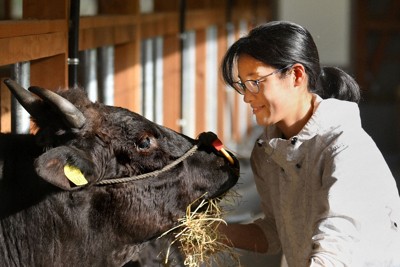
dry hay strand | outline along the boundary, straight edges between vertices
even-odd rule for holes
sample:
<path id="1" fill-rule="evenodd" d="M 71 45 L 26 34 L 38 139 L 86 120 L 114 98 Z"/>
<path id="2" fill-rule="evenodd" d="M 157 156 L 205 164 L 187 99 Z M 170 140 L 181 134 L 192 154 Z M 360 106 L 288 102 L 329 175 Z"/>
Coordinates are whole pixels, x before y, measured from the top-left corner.
<path id="1" fill-rule="evenodd" d="M 227 224 L 223 217 L 223 212 L 219 204 L 220 200 L 207 200 L 199 198 L 187 207 L 185 217 L 179 219 L 179 225 L 163 233 L 160 238 L 169 234 L 173 234 L 173 238 L 167 250 L 165 260 L 165 265 L 168 266 L 168 259 L 172 245 L 176 243 L 183 254 L 185 258 L 184 265 L 189 267 L 208 266 L 230 266 L 229 261 L 234 266 L 240 266 L 239 255 L 230 245 L 230 241 L 216 229 L 222 223 Z M 200 203 L 193 211 L 192 207 L 200 201 Z"/>

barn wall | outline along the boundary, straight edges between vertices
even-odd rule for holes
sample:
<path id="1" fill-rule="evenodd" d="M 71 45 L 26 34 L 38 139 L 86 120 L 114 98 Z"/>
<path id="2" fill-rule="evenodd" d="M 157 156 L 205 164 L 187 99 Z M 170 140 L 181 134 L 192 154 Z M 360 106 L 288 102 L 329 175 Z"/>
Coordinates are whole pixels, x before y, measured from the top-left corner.
<path id="1" fill-rule="evenodd" d="M 98 65 L 104 63 L 101 58 L 102 52 L 107 51 L 112 55 L 113 64 L 110 69 L 114 72 L 108 86 L 112 86 L 113 105 L 125 107 L 142 114 L 147 113 L 150 119 L 176 130 L 194 136 L 203 131 L 212 129 L 226 142 L 237 142 L 251 126 L 252 122 L 242 104 L 240 97 L 233 94 L 221 81 L 219 70 L 220 61 L 229 44 L 257 23 L 268 20 L 270 16 L 270 1 L 222 0 L 217 1 L 173 0 L 168 1 L 160 0 L 149 1 L 129 0 L 92 0 L 94 8 L 82 8 L 79 23 L 80 78 L 79 84 L 88 87 L 103 87 L 104 82 L 95 79 L 102 75 Z M 6 0 L 0 2 L 2 10 L 0 24 L 0 79 L 12 76 L 16 64 L 27 61 L 30 68 L 28 80 L 30 85 L 37 85 L 51 89 L 68 86 L 68 49 L 70 4 L 69 0 L 32 0 L 28 1 Z M 11 113 L 10 95 L 1 82 L 1 132 L 11 132 Z M 185 46 L 189 45 L 191 50 L 190 69 L 191 77 L 188 81 L 193 93 L 183 86 L 183 64 L 189 59 L 183 56 Z M 183 119 L 182 96 L 190 94 L 193 113 L 187 119 Z M 92 100 L 102 101 L 103 92 L 95 92 Z M 14 2 L 18 2 L 22 10 L 16 12 Z M 189 32 L 193 38 L 190 44 L 186 43 Z M 88 83 L 88 76 L 94 76 L 95 82 Z M 14 18 L 16 13 L 22 14 L 20 18 Z"/>

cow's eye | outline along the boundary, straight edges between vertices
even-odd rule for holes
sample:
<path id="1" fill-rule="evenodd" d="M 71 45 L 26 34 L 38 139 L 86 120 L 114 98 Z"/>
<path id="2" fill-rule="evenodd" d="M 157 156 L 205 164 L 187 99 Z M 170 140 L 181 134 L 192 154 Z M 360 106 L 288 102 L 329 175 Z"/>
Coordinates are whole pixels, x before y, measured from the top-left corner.
<path id="1" fill-rule="evenodd" d="M 139 150 L 145 150 L 150 148 L 151 146 L 151 139 L 148 137 L 146 137 L 142 139 L 141 138 L 140 142 L 137 143 L 137 146 Z"/>

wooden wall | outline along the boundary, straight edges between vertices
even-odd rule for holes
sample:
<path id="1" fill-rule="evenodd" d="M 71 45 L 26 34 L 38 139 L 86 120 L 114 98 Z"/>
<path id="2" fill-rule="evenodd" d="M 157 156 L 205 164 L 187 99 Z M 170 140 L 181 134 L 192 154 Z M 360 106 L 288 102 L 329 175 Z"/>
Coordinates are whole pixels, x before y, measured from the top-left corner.
<path id="1" fill-rule="evenodd" d="M 116 106 L 121 106 L 138 112 L 141 100 L 139 91 L 141 80 L 140 69 L 140 44 L 143 39 L 159 36 L 163 37 L 164 69 L 163 82 L 165 90 L 164 105 L 164 125 L 178 131 L 180 130 L 177 122 L 180 118 L 181 94 L 181 42 L 180 35 L 182 18 L 179 0 L 154 0 L 154 13 L 140 14 L 139 0 L 98 0 L 98 15 L 80 17 L 79 50 L 83 50 L 108 45 L 115 46 L 115 97 L 114 102 Z M 0 67 L 19 62 L 31 61 L 30 83 L 51 89 L 68 86 L 68 40 L 69 8 L 70 4 L 68 0 L 23 0 L 23 20 L 0 20 Z M 184 30 L 196 30 L 196 54 L 199 60 L 196 61 L 196 75 L 197 113 L 196 132 L 206 131 L 203 113 L 206 99 L 204 94 L 205 56 L 205 36 L 206 28 L 213 24 L 218 30 L 218 58 L 219 62 L 227 48 L 227 37 L 226 30 L 228 21 L 236 25 L 242 20 L 246 20 L 250 26 L 266 20 L 270 17 L 269 1 L 224 0 L 212 1 L 185 0 L 186 12 L 184 18 L 185 25 Z M 1 132 L 9 131 L 9 94 L 1 82 Z M 218 134 L 222 135 L 224 131 L 223 122 L 225 116 L 223 108 L 225 101 L 224 85 L 220 81 L 218 96 Z M 235 122 L 241 117 L 236 113 L 234 123 L 234 135 L 236 139 L 240 138 Z M 4 78 L 8 73 L 0 72 L 0 78 Z"/>

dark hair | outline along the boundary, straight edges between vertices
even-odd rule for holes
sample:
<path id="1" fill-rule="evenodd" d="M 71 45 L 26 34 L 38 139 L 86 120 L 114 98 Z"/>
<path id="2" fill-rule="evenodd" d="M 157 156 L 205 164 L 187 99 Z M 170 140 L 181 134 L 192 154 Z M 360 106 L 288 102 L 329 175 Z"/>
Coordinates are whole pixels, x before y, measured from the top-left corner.
<path id="1" fill-rule="evenodd" d="M 319 58 L 317 47 L 309 31 L 300 25 L 291 22 L 281 21 L 273 21 L 268 23 L 260 25 L 251 30 L 248 35 L 240 38 L 229 48 L 224 57 L 221 66 L 223 79 L 227 84 L 232 85 L 236 78 L 233 71 L 236 63 L 237 57 L 242 54 L 246 54 L 274 68 L 279 69 L 299 63 L 303 65 L 308 76 L 308 87 L 310 91 L 319 95 L 323 98 L 334 98 L 356 102 L 360 101 L 360 88 L 354 79 L 341 69 L 334 67 L 325 67 L 321 68 Z"/>

